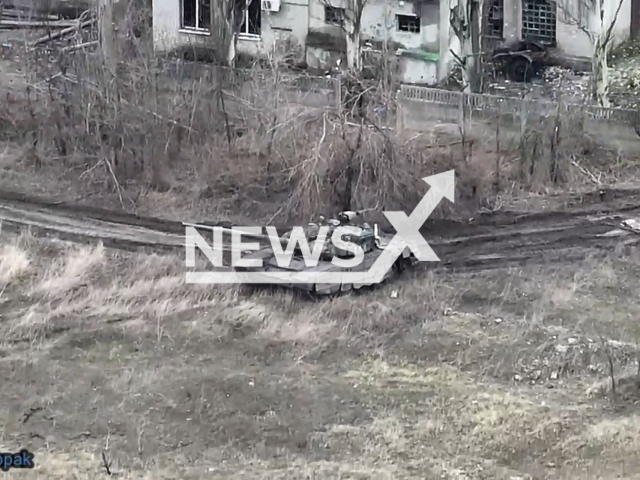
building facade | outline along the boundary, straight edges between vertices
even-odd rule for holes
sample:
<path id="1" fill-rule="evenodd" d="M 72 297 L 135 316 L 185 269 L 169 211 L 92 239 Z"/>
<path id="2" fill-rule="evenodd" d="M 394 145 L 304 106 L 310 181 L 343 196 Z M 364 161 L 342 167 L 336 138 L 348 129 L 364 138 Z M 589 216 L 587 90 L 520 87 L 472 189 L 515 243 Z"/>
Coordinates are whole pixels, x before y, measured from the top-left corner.
<path id="1" fill-rule="evenodd" d="M 558 53 L 577 58 L 590 58 L 592 54 L 592 44 L 585 30 L 595 33 L 598 31 L 598 13 L 588 8 L 592 0 L 488 0 L 486 12 L 488 18 L 485 27 L 485 35 L 506 40 L 533 39 L 549 46 Z M 620 3 L 620 8 L 614 28 L 614 42 L 618 43 L 628 38 L 632 32 L 632 4 L 640 4 L 639 0 L 601 0 L 605 8 L 605 24 L 609 25 Z M 634 14 L 640 18 L 640 12 Z"/>
<path id="2" fill-rule="evenodd" d="M 380 52 L 385 43 L 389 52 L 395 54 L 397 72 L 402 82 L 433 85 L 447 77 L 454 66 L 454 52 L 458 51 L 459 45 L 449 23 L 451 0 L 368 0 L 363 11 L 361 33 L 364 51 Z M 284 45 L 286 49 L 299 52 L 309 66 L 327 68 L 343 65 L 346 47 L 345 34 L 341 24 L 345 12 L 340 0 L 236 0 L 249 2 L 244 10 L 237 42 L 237 52 L 258 56 L 266 55 L 279 45 Z M 521 39 L 535 39 L 564 54 L 577 57 L 591 57 L 592 44 L 584 29 L 593 28 L 598 20 L 594 13 L 583 7 L 584 0 L 557 0 L 566 4 L 559 4 L 552 0 L 485 0 L 483 35 L 497 41 L 507 41 Z M 187 46 L 206 48 L 210 43 L 211 12 L 209 0 L 153 0 L 154 48 L 160 53 Z M 629 36 L 633 23 L 633 5 L 640 0 L 601 0 L 607 4 L 607 12 L 611 17 L 617 8 L 618 1 L 623 1 L 615 28 L 616 42 Z"/>

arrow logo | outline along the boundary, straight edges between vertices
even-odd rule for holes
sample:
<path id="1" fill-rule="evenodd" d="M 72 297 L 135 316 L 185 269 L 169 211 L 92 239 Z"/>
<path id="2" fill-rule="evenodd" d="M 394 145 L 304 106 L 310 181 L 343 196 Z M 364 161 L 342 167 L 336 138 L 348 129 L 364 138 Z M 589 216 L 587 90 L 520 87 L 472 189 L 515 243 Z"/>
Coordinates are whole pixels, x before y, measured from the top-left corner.
<path id="1" fill-rule="evenodd" d="M 423 178 L 430 188 L 409 217 L 402 211 L 383 212 L 386 217 L 396 230 L 396 234 L 368 271 L 322 271 L 315 268 L 309 268 L 301 272 L 281 271 L 249 272 L 186 272 L 186 283 L 210 283 L 233 284 L 239 283 L 260 284 L 274 284 L 317 283 L 362 284 L 366 285 L 380 283 L 398 258 L 408 248 L 419 261 L 432 262 L 440 261 L 438 257 L 419 231 L 422 226 L 444 197 L 454 203 L 455 179 L 454 169 L 449 171 Z M 194 242 L 187 241 L 187 246 L 193 248 Z"/>

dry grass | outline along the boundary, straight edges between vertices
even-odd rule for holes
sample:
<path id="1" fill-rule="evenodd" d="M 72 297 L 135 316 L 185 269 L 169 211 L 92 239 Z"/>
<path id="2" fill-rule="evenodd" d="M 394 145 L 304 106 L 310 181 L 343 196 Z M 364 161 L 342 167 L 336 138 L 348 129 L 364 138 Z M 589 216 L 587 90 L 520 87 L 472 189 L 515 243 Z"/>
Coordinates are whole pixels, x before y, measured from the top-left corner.
<path id="1" fill-rule="evenodd" d="M 535 478 L 635 478 L 639 421 L 633 406 L 640 398 L 637 382 L 637 309 L 631 293 L 638 288 L 636 254 L 599 263 L 592 260 L 567 268 L 549 266 L 457 276 L 410 274 L 395 284 L 360 294 L 315 302 L 285 291 L 263 291 L 249 296 L 241 290 L 184 284 L 182 263 L 175 257 L 116 253 L 97 246 L 69 246 L 23 236 L 5 244 L 0 254 L 0 271 L 4 278 L 0 354 L 3 388 L 0 416 L 5 427 L 0 442 L 5 451 L 28 447 L 36 452 L 37 470 L 23 473 L 28 478 L 107 478 L 102 461 L 103 451 L 120 478 L 446 478 L 492 479 Z M 618 394 L 611 396 L 608 359 L 614 362 Z"/>
<path id="2" fill-rule="evenodd" d="M 18 245 L 12 244 L 4 245 L 0 251 L 0 258 L 2 258 L 0 265 L 0 282 L 3 287 L 11 282 L 18 281 L 21 275 L 22 275 L 29 269 L 31 262 L 25 251 L 21 249 Z"/>

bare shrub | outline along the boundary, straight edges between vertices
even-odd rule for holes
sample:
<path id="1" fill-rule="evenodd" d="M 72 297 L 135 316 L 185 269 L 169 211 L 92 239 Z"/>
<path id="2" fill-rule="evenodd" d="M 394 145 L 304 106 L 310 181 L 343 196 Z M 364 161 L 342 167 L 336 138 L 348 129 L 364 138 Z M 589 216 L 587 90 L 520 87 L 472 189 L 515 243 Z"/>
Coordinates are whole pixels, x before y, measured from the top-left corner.
<path id="1" fill-rule="evenodd" d="M 493 132 L 497 150 L 516 152 L 518 159 L 517 168 L 511 172 L 514 176 L 501 180 L 517 180 L 519 184 L 536 188 L 550 184 L 557 185 L 572 181 L 571 161 L 575 156 L 588 153 L 593 141 L 588 133 L 586 105 L 570 105 L 560 101 L 556 103 L 523 99 L 519 111 L 514 115 L 494 115 L 493 120 L 502 126 Z"/>

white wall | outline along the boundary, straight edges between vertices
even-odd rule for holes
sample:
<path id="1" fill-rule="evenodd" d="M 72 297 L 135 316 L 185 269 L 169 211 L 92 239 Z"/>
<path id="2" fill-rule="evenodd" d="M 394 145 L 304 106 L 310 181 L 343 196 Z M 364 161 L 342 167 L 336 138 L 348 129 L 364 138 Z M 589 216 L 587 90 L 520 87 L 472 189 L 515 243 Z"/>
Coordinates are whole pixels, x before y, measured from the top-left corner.
<path id="1" fill-rule="evenodd" d="M 437 53 L 439 49 L 439 0 L 421 4 L 419 15 L 421 19 L 421 32 L 415 33 L 398 31 L 396 21 L 396 14 L 409 15 L 414 13 L 414 4 L 410 1 L 388 0 L 387 31 L 389 42 L 398 42 L 408 49 L 419 48 L 427 49 Z M 385 39 L 385 0 L 369 0 L 364 9 L 362 19 L 362 28 L 361 32 L 363 37 L 380 41 Z M 309 29 L 337 36 L 345 34 L 339 27 L 326 24 L 325 19 L 325 5 L 329 2 L 336 7 L 342 7 L 342 0 L 310 0 L 309 7 Z"/>
<path id="2" fill-rule="evenodd" d="M 400 58 L 400 64 L 401 74 L 403 82 L 413 84 L 423 84 L 432 85 L 438 82 L 438 66 L 436 63 L 423 61 L 410 58 Z"/>
<path id="3" fill-rule="evenodd" d="M 521 0 L 504 0 L 504 11 L 503 36 L 506 41 L 514 40 L 521 38 L 522 20 L 522 5 Z"/>
<path id="4" fill-rule="evenodd" d="M 153 33 L 154 49 L 158 51 L 166 51 L 177 46 L 180 42 L 181 38 L 178 32 L 180 25 L 180 19 L 179 0 L 153 0 L 152 4 L 153 14 Z M 192 37 L 185 37 L 182 39 L 187 40 Z"/>
<path id="5" fill-rule="evenodd" d="M 309 0 L 283 0 L 279 12 L 268 12 L 262 11 L 262 15 L 261 19 L 263 40 L 266 45 L 272 45 L 274 41 L 291 37 L 301 44 L 305 42 L 309 26 L 309 19 L 308 12 Z"/>
<path id="6" fill-rule="evenodd" d="M 421 49 L 438 54 L 442 52 L 440 33 L 440 0 L 434 0 L 418 3 L 419 7 L 418 15 L 421 21 L 420 32 L 415 33 L 399 31 L 397 25 L 397 15 L 415 15 L 414 3 L 410 1 L 388 0 L 385 5 L 385 0 L 369 0 L 364 9 L 361 22 L 362 26 L 361 32 L 362 40 L 372 40 L 383 43 L 386 35 L 391 46 L 401 45 L 405 49 Z M 318 32 L 338 38 L 344 38 L 345 32 L 338 26 L 327 24 L 325 20 L 325 7 L 329 1 L 332 6 L 344 8 L 342 0 L 310 0 L 309 7 L 309 31 Z M 438 78 L 439 63 L 413 59 L 401 58 L 400 62 L 403 80 L 409 82 L 435 84 Z M 325 62 L 335 62 L 335 55 L 324 52 L 319 48 L 308 48 L 307 59 L 310 65 L 316 66 Z"/>
<path id="7" fill-rule="evenodd" d="M 556 30 L 557 50 L 567 55 L 579 57 L 590 57 L 592 53 L 592 45 L 587 34 L 567 18 L 562 8 L 558 8 Z M 504 34 L 505 40 L 522 38 L 522 0 L 505 0 L 504 11 Z M 630 35 L 631 17 L 631 0 L 624 0 L 615 27 L 615 43 L 625 40 Z M 618 0 L 602 0 L 607 7 L 607 25 L 613 16 L 618 5 Z M 598 21 L 594 11 L 588 20 L 589 30 L 593 32 Z M 559 0 L 560 5 L 564 5 L 565 9 L 574 9 L 573 3 L 581 0 Z"/>
<path id="8" fill-rule="evenodd" d="M 584 57 L 590 57 L 592 54 L 592 45 L 587 34 L 578 27 L 565 20 L 563 13 L 559 10 L 558 14 L 557 33 L 557 42 L 559 50 L 569 55 Z M 623 2 L 614 29 L 614 44 L 618 44 L 628 38 L 630 34 L 631 22 L 631 0 L 623 0 Z M 614 16 L 619 3 L 618 0 L 602 0 L 606 6 L 605 17 L 605 25 L 609 25 Z M 597 32 L 599 21 L 597 12 L 592 12 L 588 19 L 589 31 Z"/>
<path id="9" fill-rule="evenodd" d="M 439 29 L 439 4 L 422 4 L 419 13 L 421 24 L 420 33 L 398 31 L 396 15 L 414 15 L 414 7 L 412 2 L 402 2 L 389 0 L 387 29 L 389 41 L 399 43 L 408 49 L 421 48 L 437 52 L 439 47 L 438 33 Z M 379 0 L 368 3 L 363 13 L 362 25 L 363 23 L 362 33 L 368 37 L 380 40 L 384 39 L 385 33 L 385 3 Z"/>
<path id="10" fill-rule="evenodd" d="M 237 46 L 239 52 L 253 54 L 263 53 L 272 49 L 275 41 L 281 38 L 292 38 L 303 44 L 306 37 L 308 26 L 308 20 L 307 9 L 309 0 L 283 0 L 279 12 L 261 12 L 261 35 L 259 39 L 255 38 L 250 39 L 240 38 Z M 180 31 L 180 0 L 153 0 L 153 27 L 154 47 L 156 51 L 165 52 L 180 47 L 189 46 L 206 47 L 210 41 L 210 36 L 204 34 L 184 31 Z M 286 27 L 286 31 L 279 29 Z"/>
<path id="11" fill-rule="evenodd" d="M 564 22 L 561 17 L 562 15 L 559 11 L 559 15 L 556 27 L 556 31 L 557 49 L 563 53 L 573 56 L 582 57 L 590 57 L 592 54 L 592 44 L 587 34 L 576 26 Z"/>

